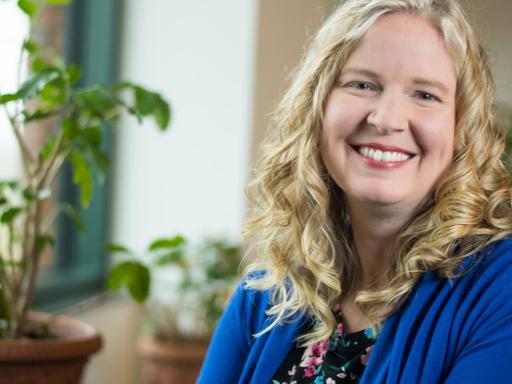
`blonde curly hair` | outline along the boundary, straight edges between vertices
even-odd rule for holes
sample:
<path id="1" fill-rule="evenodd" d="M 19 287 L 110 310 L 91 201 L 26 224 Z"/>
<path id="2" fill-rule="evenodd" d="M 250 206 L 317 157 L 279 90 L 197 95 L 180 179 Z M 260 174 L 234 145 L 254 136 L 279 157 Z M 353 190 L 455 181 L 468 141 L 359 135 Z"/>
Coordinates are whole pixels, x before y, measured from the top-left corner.
<path id="1" fill-rule="evenodd" d="M 457 277 L 455 272 L 465 257 L 510 234 L 512 229 L 511 176 L 503 162 L 505 146 L 503 134 L 496 120 L 494 106 L 494 84 L 485 53 L 459 4 L 453 0 L 348 0 L 334 12 L 317 33 L 296 72 L 290 87 L 275 112 L 272 127 L 262 147 L 262 156 L 247 192 L 254 210 L 243 231 L 257 248 L 258 258 L 247 267 L 247 287 L 272 291 L 272 305 L 266 312 L 272 321 L 259 335 L 286 321 L 296 314 L 304 314 L 313 320 L 314 327 L 300 338 L 304 345 L 328 338 L 336 326 L 331 307 L 341 295 L 357 286 L 361 268 L 354 246 L 342 191 L 329 176 L 320 156 L 320 145 L 324 104 L 348 57 L 377 19 L 387 14 L 404 12 L 424 17 L 437 27 L 453 59 L 457 78 L 455 143 L 452 163 L 431 197 L 403 228 L 396 239 L 387 273 L 388 287 L 383 290 L 364 290 L 357 293 L 355 303 L 370 318 L 377 332 L 387 317 L 407 298 L 415 284 L 426 271 L 435 270 L 444 278 Z M 250 275 L 252 271 L 265 270 L 264 274 Z"/>

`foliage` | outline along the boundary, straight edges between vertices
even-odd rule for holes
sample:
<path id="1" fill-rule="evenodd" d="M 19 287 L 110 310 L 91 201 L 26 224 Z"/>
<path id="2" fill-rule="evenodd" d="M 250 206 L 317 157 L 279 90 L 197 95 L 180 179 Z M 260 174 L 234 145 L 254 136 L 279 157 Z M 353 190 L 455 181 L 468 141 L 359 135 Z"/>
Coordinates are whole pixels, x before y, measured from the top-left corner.
<path id="1" fill-rule="evenodd" d="M 31 65 L 29 78 L 20 84 L 14 93 L 0 93 L 0 104 L 7 116 L 21 153 L 24 173 L 23 180 L 0 180 L 0 337 L 17 338 L 23 336 L 27 312 L 31 305 L 42 249 L 55 243 L 50 230 L 58 214 L 66 214 L 83 230 L 80 217 L 71 205 L 57 205 L 54 211 L 47 215 L 43 214 L 42 205 L 52 196 L 52 185 L 65 161 L 69 161 L 73 175 L 72 180 L 79 188 L 81 205 L 85 208 L 89 203 L 97 181 L 102 182 L 108 167 L 109 158 L 103 147 L 104 130 L 110 128 L 123 112 L 132 115 L 140 122 L 147 117 L 153 118 L 157 126 L 163 131 L 168 127 L 170 119 L 170 107 L 162 96 L 139 85 L 128 82 L 111 85 L 97 84 L 85 87 L 80 86 L 81 68 L 67 64 L 57 54 L 45 52 L 33 39 L 34 22 L 43 5 L 66 5 L 70 0 L 18 0 L 17 5 L 31 20 L 30 34 L 20 48 L 22 57 L 27 58 Z M 39 129 L 42 123 L 53 124 L 52 132 L 40 151 L 34 151 L 29 145 L 25 136 L 26 128 Z M 137 282 L 132 282 L 133 294 L 137 297 L 145 296 L 145 292 L 137 290 Z M 126 265 L 125 270 L 137 269 L 136 265 Z M 27 60 L 20 60 L 21 67 Z"/>
<path id="2" fill-rule="evenodd" d="M 498 105 L 499 117 L 502 122 L 503 127 L 506 135 L 506 141 L 507 153 L 509 157 L 512 152 L 512 106 L 504 104 Z"/>
<path id="3" fill-rule="evenodd" d="M 503 131 L 505 135 L 506 150 L 505 153 L 505 165 L 512 171 L 512 108 L 509 104 L 501 103 L 496 104 L 497 110 L 497 116 L 498 122 Z"/>
<path id="4" fill-rule="evenodd" d="M 240 246 L 222 238 L 208 238 L 195 247 L 188 244 L 184 237 L 176 236 L 171 238 L 162 238 L 151 243 L 144 256 L 138 256 L 130 250 L 120 245 L 111 245 L 108 250 L 121 256 L 113 268 L 109 278 L 109 286 L 113 291 L 126 286 L 131 297 L 138 303 L 146 303 L 150 320 L 157 336 L 166 339 L 191 336 L 196 337 L 209 337 L 224 309 L 226 303 L 239 280 L 238 271 L 240 260 Z M 163 289 L 170 293 L 171 298 L 158 298 L 157 292 L 151 292 L 159 282 L 151 279 L 159 272 L 169 272 L 163 278 L 168 283 Z M 189 324 L 189 329 L 180 325 L 180 320 Z"/>

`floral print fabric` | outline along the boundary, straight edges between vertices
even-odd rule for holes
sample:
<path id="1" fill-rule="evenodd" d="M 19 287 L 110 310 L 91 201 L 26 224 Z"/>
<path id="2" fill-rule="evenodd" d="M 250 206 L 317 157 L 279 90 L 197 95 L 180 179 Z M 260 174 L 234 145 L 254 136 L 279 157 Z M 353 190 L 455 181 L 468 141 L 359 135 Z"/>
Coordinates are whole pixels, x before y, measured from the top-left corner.
<path id="1" fill-rule="evenodd" d="M 330 338 L 319 343 L 305 347 L 295 346 L 289 353 L 272 379 L 270 384 L 342 384 L 359 382 L 370 357 L 375 340 L 373 329 L 369 328 L 358 332 L 348 334 L 344 332 L 341 314 L 337 311 L 336 318 L 338 323 L 337 328 Z"/>

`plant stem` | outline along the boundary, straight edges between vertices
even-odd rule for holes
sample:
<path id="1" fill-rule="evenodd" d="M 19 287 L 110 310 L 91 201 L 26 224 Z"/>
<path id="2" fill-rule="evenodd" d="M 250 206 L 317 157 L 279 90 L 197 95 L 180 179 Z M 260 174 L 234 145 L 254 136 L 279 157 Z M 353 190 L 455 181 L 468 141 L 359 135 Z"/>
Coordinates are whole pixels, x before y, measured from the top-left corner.
<path id="1" fill-rule="evenodd" d="M 25 239 L 29 245 L 27 249 L 28 252 L 26 256 L 27 262 L 27 267 L 25 276 L 28 274 L 28 284 L 25 291 L 24 289 L 20 296 L 20 303 L 21 307 L 18 316 L 16 337 L 21 337 L 24 333 L 28 311 L 30 307 L 35 287 L 39 266 L 39 259 L 40 253 L 37 247 L 37 239 L 39 234 L 41 202 L 35 199 L 34 202 L 30 203 L 32 209 L 29 209 L 29 215 L 27 216 L 27 220 L 32 217 L 30 223 L 28 236 Z M 33 209 L 33 218 L 31 212 Z M 26 278 L 25 278 L 21 281 L 26 281 Z"/>
<path id="2" fill-rule="evenodd" d="M 36 175 L 36 183 L 35 181 L 37 192 L 46 186 L 48 187 L 51 185 L 45 183 L 51 170 L 57 159 L 61 153 L 63 144 L 64 136 L 61 132 L 57 139 L 57 142 L 50 158 L 46 163 L 46 167 L 43 166 L 40 172 L 40 174 Z"/>
<path id="3" fill-rule="evenodd" d="M 73 148 L 72 146 L 68 146 L 59 156 L 55 161 L 52 168 L 49 171 L 47 179 L 47 187 L 51 186 L 54 182 L 63 164 L 69 155 Z"/>
<path id="4" fill-rule="evenodd" d="M 16 280 L 17 278 L 17 274 L 14 255 L 13 238 L 14 231 L 14 227 L 11 222 L 7 227 L 9 233 L 8 236 L 8 258 L 10 263 L 11 275 L 11 279 L 8 278 L 11 291 L 14 298 L 18 298 L 17 291 L 17 284 Z"/>
<path id="5" fill-rule="evenodd" d="M 9 308 L 8 309 L 9 312 L 6 319 L 8 324 L 7 335 L 8 338 L 15 338 L 15 329 L 13 326 L 13 316 L 15 316 L 15 307 L 14 305 L 12 287 L 9 287 L 10 283 L 9 283 L 6 275 L 3 269 L 1 269 L 2 271 L 0 274 L 0 282 L 2 286 L 3 293 L 7 296 L 5 300 Z"/>

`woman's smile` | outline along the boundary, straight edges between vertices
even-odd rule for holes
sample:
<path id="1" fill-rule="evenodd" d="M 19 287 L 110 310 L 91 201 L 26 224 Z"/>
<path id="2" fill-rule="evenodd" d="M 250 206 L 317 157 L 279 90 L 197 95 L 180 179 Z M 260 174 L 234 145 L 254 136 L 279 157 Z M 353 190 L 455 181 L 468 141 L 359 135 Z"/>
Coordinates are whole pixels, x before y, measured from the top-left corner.
<path id="1" fill-rule="evenodd" d="M 401 148 L 392 146 L 384 145 L 376 143 L 370 143 L 364 144 L 351 145 L 352 148 L 361 156 L 363 161 L 370 167 L 378 169 L 392 169 L 400 167 L 415 156 L 415 155 Z"/>

